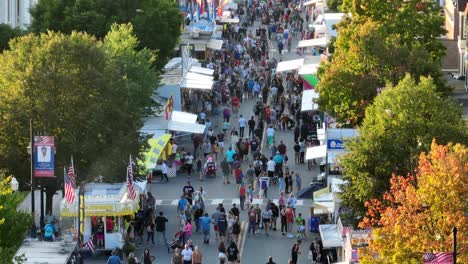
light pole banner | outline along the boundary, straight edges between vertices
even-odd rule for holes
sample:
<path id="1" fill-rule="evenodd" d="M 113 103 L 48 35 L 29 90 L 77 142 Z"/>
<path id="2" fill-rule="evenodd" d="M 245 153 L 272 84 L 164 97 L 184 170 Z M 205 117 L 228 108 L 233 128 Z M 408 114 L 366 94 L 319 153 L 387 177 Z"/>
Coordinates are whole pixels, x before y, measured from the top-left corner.
<path id="1" fill-rule="evenodd" d="M 34 176 L 39 178 L 44 177 L 55 177 L 54 168 L 55 149 L 54 140 L 54 136 L 34 136 Z"/>

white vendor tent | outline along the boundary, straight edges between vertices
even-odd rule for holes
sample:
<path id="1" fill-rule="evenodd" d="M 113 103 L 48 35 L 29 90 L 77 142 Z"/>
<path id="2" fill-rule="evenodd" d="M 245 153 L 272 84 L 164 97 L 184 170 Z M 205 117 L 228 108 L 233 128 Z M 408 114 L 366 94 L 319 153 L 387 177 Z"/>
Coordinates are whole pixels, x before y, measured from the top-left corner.
<path id="1" fill-rule="evenodd" d="M 198 124 L 196 123 L 197 115 L 189 113 L 176 111 L 173 111 L 171 115 L 171 120 L 169 120 L 168 127 L 169 130 L 174 131 L 193 133 L 200 134 L 204 132 L 205 130 L 205 125 Z"/>
<path id="2" fill-rule="evenodd" d="M 321 37 L 319 38 L 304 40 L 299 41 L 298 46 L 300 48 L 309 47 L 320 46 L 325 47 L 328 43 L 329 42 L 327 38 L 325 37 Z"/>
<path id="3" fill-rule="evenodd" d="M 302 4 L 304 5 L 302 6 L 306 6 L 319 3 L 323 3 L 324 0 L 310 0 L 308 1 Z"/>
<path id="4" fill-rule="evenodd" d="M 336 224 L 326 224 L 324 225 L 319 225 L 319 230 L 321 238 L 323 244 L 323 248 L 338 248 L 343 246 L 344 241 L 342 235 L 343 234 L 340 234 Z"/>
<path id="5" fill-rule="evenodd" d="M 211 90 L 213 85 L 213 81 L 199 80 L 186 79 L 184 78 L 180 84 L 181 89 L 182 88 L 193 89 L 207 90 Z"/>
<path id="6" fill-rule="evenodd" d="M 315 110 L 318 108 L 318 104 L 314 101 L 318 98 L 319 98 L 319 94 L 312 89 L 308 89 L 310 90 L 304 90 L 303 92 L 301 104 L 301 110 L 302 112 Z"/>
<path id="7" fill-rule="evenodd" d="M 304 59 L 297 59 L 295 60 L 283 61 L 278 63 L 276 70 L 276 72 L 283 72 L 287 71 L 296 70 L 300 68 L 304 63 Z"/>
<path id="8" fill-rule="evenodd" d="M 298 72 L 299 75 L 314 74 L 316 74 L 318 68 L 320 64 L 321 63 L 312 63 L 310 64 L 306 64 L 301 67 L 300 68 Z M 319 57 L 318 55 L 317 57 Z"/>
<path id="9" fill-rule="evenodd" d="M 205 68 L 203 67 L 195 66 L 191 66 L 189 69 L 189 72 L 197 73 L 212 76 L 214 72 L 214 70 L 212 69 Z"/>
<path id="10" fill-rule="evenodd" d="M 310 160 L 319 158 L 323 158 L 326 157 L 327 151 L 327 145 L 319 145 L 321 146 L 308 147 L 306 150 L 305 160 Z"/>
<path id="11" fill-rule="evenodd" d="M 188 80 L 201 81 L 205 82 L 204 81 L 208 82 L 213 81 L 214 77 L 207 75 L 191 72 L 187 72 L 184 78 Z"/>
<path id="12" fill-rule="evenodd" d="M 207 48 L 214 50 L 220 50 L 222 49 L 223 41 L 224 40 L 214 39 L 210 39 L 210 40 L 207 45 Z"/>

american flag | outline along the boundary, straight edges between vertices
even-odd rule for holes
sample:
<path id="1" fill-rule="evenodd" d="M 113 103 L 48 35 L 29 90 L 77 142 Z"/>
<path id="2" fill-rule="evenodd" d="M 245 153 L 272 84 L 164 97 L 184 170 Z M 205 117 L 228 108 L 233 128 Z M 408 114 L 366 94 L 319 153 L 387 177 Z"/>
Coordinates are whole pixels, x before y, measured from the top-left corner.
<path id="1" fill-rule="evenodd" d="M 424 263 L 427 264 L 452 264 L 453 262 L 453 253 L 449 252 L 439 252 L 435 253 L 424 253 Z"/>
<path id="2" fill-rule="evenodd" d="M 65 177 L 64 181 L 65 193 L 65 198 L 67 203 L 71 204 L 74 202 L 76 185 L 74 167 L 73 162 L 73 158 L 71 158 L 71 165 L 68 170 L 68 173 L 64 167 L 64 177 Z"/>
<path id="3" fill-rule="evenodd" d="M 93 253 L 94 253 L 95 249 L 94 243 L 93 240 L 94 235 L 92 235 L 84 245 L 83 247 L 89 250 Z"/>
<path id="4" fill-rule="evenodd" d="M 133 182 L 133 169 L 131 156 L 130 154 L 129 164 L 127 168 L 127 182 L 126 182 L 128 190 L 128 195 L 129 199 L 134 200 L 136 199 L 136 193 L 135 188 Z"/>

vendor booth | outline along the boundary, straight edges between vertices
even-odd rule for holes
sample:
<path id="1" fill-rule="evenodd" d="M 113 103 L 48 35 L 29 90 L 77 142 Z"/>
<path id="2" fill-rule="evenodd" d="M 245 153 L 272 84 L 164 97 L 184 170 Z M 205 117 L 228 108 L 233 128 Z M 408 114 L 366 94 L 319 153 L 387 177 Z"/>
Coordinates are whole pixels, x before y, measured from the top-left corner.
<path id="1" fill-rule="evenodd" d="M 196 123 L 197 117 L 197 115 L 189 113 L 176 111 L 173 111 L 171 117 L 171 118 L 168 124 L 168 129 L 171 131 L 187 132 L 189 133 L 200 134 L 204 133 L 206 126 L 201 124 Z"/>
<path id="2" fill-rule="evenodd" d="M 99 220 L 102 220 L 104 227 L 104 246 L 103 250 L 112 250 L 123 247 L 126 230 L 126 224 L 124 220 L 125 216 L 133 217 L 135 212 L 139 209 L 140 194 L 146 194 L 146 183 L 142 183 L 134 184 L 136 193 L 136 200 L 129 199 L 127 192 L 127 187 L 125 183 L 107 184 L 109 183 L 92 183 L 80 186 L 84 189 L 84 198 L 82 201 L 84 204 L 84 219 L 81 220 L 84 227 L 82 233 L 84 242 L 88 241 L 92 235 L 94 235 L 95 228 Z M 73 217 L 75 220 L 75 228 L 78 228 L 78 211 L 79 189 L 76 189 L 76 198 L 72 204 L 67 203 L 65 199 L 61 200 L 60 209 L 61 217 Z"/>
<path id="3" fill-rule="evenodd" d="M 215 70 L 202 67 L 196 66 L 192 66 L 189 68 L 189 72 L 197 73 L 205 75 L 212 76 L 214 73 L 214 71 Z"/>
<path id="4" fill-rule="evenodd" d="M 302 95 L 301 106 L 301 110 L 302 112 L 309 111 L 317 110 L 318 109 L 318 105 L 315 101 L 319 98 L 319 94 L 312 89 L 308 89 L 310 90 L 304 90 Z"/>
<path id="5" fill-rule="evenodd" d="M 295 60 L 291 60 L 279 62 L 277 66 L 276 71 L 277 73 L 282 72 L 288 71 L 297 70 L 304 64 L 304 59 L 297 59 Z"/>
<path id="6" fill-rule="evenodd" d="M 299 48 L 312 47 L 326 47 L 329 42 L 329 40 L 325 37 L 319 37 L 321 38 L 316 38 L 312 39 L 304 40 L 299 41 L 298 46 Z"/>

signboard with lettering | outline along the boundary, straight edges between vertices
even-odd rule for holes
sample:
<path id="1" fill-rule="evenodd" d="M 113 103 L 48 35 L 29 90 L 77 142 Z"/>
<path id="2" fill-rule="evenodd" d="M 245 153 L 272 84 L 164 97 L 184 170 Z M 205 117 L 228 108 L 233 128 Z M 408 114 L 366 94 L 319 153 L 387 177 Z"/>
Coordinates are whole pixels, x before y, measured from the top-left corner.
<path id="1" fill-rule="evenodd" d="M 327 149 L 331 150 L 340 149 L 344 149 L 344 142 L 342 140 L 336 139 L 328 139 L 327 142 Z"/>

